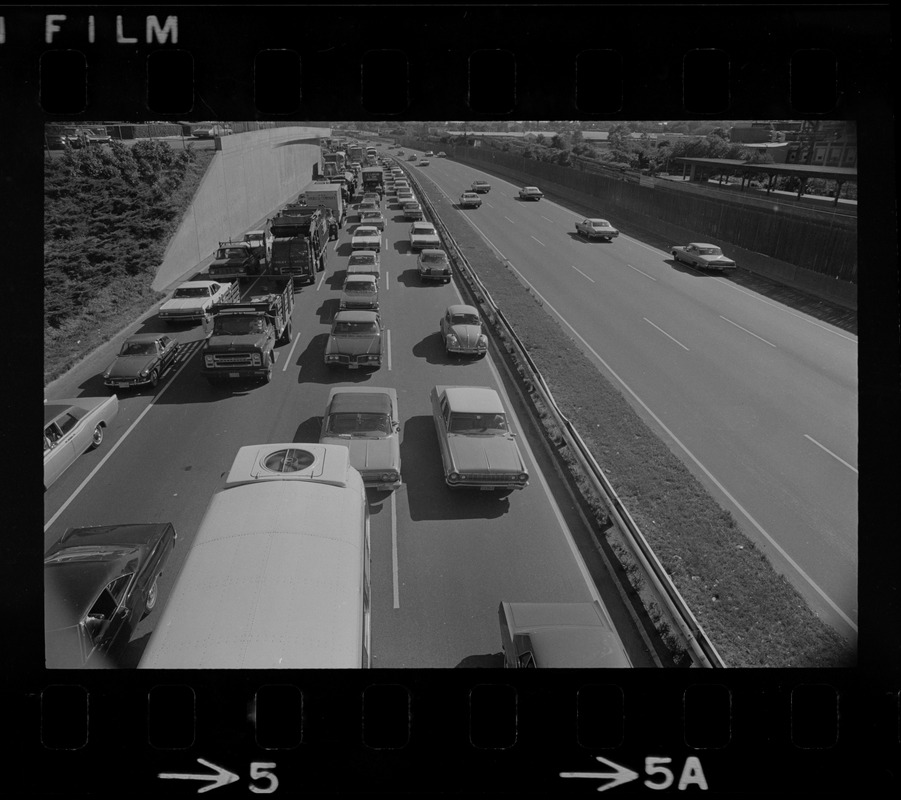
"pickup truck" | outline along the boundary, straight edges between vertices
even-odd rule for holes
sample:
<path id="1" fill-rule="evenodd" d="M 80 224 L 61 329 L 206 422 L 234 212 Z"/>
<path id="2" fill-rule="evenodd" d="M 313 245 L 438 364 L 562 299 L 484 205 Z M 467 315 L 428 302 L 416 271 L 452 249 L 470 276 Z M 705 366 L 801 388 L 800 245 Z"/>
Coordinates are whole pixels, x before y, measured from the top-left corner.
<path id="1" fill-rule="evenodd" d="M 673 246 L 671 250 L 675 262 L 682 262 L 699 269 L 732 270 L 737 268 L 735 261 L 726 257 L 718 246 L 706 243 L 691 243 L 685 246 Z"/>
<path id="2" fill-rule="evenodd" d="M 292 340 L 292 326 L 291 317 L 294 305 L 293 277 L 289 275 L 265 275 L 237 279 L 238 296 L 234 302 L 218 305 L 214 310 L 212 331 L 201 348 L 201 374 L 212 384 L 232 379 L 260 378 L 267 383 L 271 381 L 276 355 L 274 348 L 278 342 L 286 343 Z"/>
<path id="3" fill-rule="evenodd" d="M 175 290 L 171 299 L 162 304 L 158 313 L 159 318 L 169 324 L 200 321 L 211 316 L 214 307 L 221 303 L 229 303 L 237 299 L 238 289 L 236 283 L 221 283 L 209 280 L 193 280 L 184 283 Z"/>
<path id="4" fill-rule="evenodd" d="M 208 268 L 207 274 L 211 280 L 228 280 L 258 274 L 262 268 L 260 257 L 251 244 L 245 241 L 225 241 L 220 242 L 213 261 Z"/>
<path id="5" fill-rule="evenodd" d="M 410 228 L 410 245 L 412 250 L 420 250 L 426 248 L 440 248 L 441 241 L 433 224 L 425 222 L 414 222 Z"/>
<path id="6" fill-rule="evenodd" d="M 598 218 L 586 218 L 581 221 L 575 223 L 575 227 L 577 234 L 588 239 L 599 239 L 609 242 L 619 235 L 619 231 L 616 229 L 606 220 Z"/>

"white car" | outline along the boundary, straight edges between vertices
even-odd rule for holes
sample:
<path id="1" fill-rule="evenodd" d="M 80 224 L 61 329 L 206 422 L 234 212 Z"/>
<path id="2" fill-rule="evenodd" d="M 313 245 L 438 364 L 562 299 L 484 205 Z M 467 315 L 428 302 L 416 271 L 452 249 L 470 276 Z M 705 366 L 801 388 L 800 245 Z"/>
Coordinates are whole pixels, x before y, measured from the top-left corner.
<path id="1" fill-rule="evenodd" d="M 400 189 L 396 195 L 398 204 L 402 205 L 406 203 L 413 202 L 417 202 L 412 190 L 408 189 Z"/>
<path id="2" fill-rule="evenodd" d="M 345 280 L 339 305 L 339 310 L 354 309 L 379 310 L 378 287 L 377 278 L 370 274 L 350 274 Z"/>
<path id="3" fill-rule="evenodd" d="M 380 276 L 380 256 L 378 252 L 370 250 L 358 250 L 350 255 L 346 271 L 346 276 L 367 274 L 372 275 L 378 279 Z"/>
<path id="4" fill-rule="evenodd" d="M 361 250 L 366 249 L 380 252 L 381 244 L 381 234 L 375 226 L 360 225 L 354 231 L 351 244 L 353 250 Z"/>
<path id="5" fill-rule="evenodd" d="M 436 230 L 433 224 L 425 222 L 415 222 L 411 225 L 409 234 L 411 249 L 415 250 L 419 250 L 427 248 L 440 248 L 441 242 Z"/>
<path id="6" fill-rule="evenodd" d="M 366 226 L 371 226 L 376 227 L 379 231 L 384 231 L 385 227 L 385 219 L 383 215 L 380 211 L 373 211 L 364 211 L 359 214 L 359 224 Z"/>
<path id="7" fill-rule="evenodd" d="M 527 186 L 519 189 L 519 198 L 522 200 L 539 200 L 543 197 L 543 193 L 536 186 Z"/>
<path id="8" fill-rule="evenodd" d="M 200 321 L 211 314 L 214 306 L 223 302 L 229 302 L 238 298 L 237 283 L 220 283 L 216 281 L 187 281 L 177 288 L 170 299 L 161 305 L 158 315 L 160 319 L 170 324 Z"/>
<path id="9" fill-rule="evenodd" d="M 117 417 L 119 402 L 116 394 L 109 397 L 99 398 L 86 397 L 48 401 L 44 405 L 44 485 L 45 491 L 82 453 L 96 448 L 103 442 L 105 428 Z"/>
<path id="10" fill-rule="evenodd" d="M 319 443 L 345 445 L 349 451 L 351 464 L 360 472 L 367 487 L 385 491 L 392 491 L 401 485 L 401 464 L 399 442 L 399 419 L 396 389 L 390 388 L 360 386 L 333 388 L 330 392 L 319 439 Z"/>

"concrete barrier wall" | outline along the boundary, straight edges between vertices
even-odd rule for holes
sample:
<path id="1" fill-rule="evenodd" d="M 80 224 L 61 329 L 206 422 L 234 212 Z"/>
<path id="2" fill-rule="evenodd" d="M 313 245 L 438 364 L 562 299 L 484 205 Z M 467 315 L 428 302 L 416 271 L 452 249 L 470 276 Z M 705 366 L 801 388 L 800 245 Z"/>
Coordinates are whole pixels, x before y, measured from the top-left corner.
<path id="1" fill-rule="evenodd" d="M 698 198 L 677 191 L 656 189 L 515 156 L 491 149 L 443 145 L 403 138 L 398 144 L 417 149 L 445 149 L 449 157 L 508 179 L 520 185 L 538 184 L 546 194 L 583 206 L 583 212 L 614 217 L 624 228 L 628 222 L 673 244 L 704 240 L 723 247 L 743 268 L 849 308 L 857 309 L 857 285 L 850 280 L 842 280 L 826 272 L 839 263 L 850 265 L 846 276 L 856 278 L 856 220 L 811 225 L 809 212 L 791 220 L 791 210 L 786 207 L 783 214 L 764 215 L 716 197 Z M 779 242 L 779 257 L 760 249 L 766 241 Z"/>
<path id="2" fill-rule="evenodd" d="M 256 226 L 282 205 L 295 198 L 312 178 L 314 165 L 319 163 L 319 136 L 330 136 L 330 128 L 284 127 L 232 135 L 217 140 L 217 151 L 176 233 L 171 240 L 153 283 L 154 290 L 164 291 L 193 271 L 200 269 L 222 240 L 241 236 L 243 232 Z"/>

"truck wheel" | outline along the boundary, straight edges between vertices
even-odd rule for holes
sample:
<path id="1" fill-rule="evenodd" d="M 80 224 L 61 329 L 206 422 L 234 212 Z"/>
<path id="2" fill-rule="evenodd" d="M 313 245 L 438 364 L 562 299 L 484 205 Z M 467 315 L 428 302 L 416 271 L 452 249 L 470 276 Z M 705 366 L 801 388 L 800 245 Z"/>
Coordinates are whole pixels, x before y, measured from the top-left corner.
<path id="1" fill-rule="evenodd" d="M 293 334 L 292 327 L 292 323 L 289 321 L 286 327 L 285 332 L 283 336 L 283 342 L 288 343 L 292 342 Z"/>
<path id="2" fill-rule="evenodd" d="M 263 382 L 267 384 L 271 382 L 272 378 L 273 369 L 271 364 L 270 364 L 263 376 Z"/>

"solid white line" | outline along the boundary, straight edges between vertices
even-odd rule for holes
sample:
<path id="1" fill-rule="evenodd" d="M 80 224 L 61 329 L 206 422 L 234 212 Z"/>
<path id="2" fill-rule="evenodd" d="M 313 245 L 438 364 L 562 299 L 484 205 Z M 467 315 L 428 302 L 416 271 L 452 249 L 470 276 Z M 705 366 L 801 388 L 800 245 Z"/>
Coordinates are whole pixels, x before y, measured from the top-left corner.
<path id="1" fill-rule="evenodd" d="M 846 461 L 841 458 L 817 441 L 805 433 L 804 437 L 808 439 L 827 453 L 850 469 L 856 474 L 859 474 L 858 470 Z"/>
<path id="2" fill-rule="evenodd" d="M 510 222 L 514 224 L 515 224 L 514 221 L 505 215 L 504 218 L 508 220 Z"/>
<path id="3" fill-rule="evenodd" d="M 606 607 L 577 546 L 556 501 L 553 496 L 542 472 L 538 467 L 537 462 L 525 435 L 521 433 L 517 440 L 526 452 L 529 460 L 535 467 L 532 477 L 536 477 L 543 488 L 549 504 L 557 520 L 564 537 L 570 548 L 576 563 L 592 599 L 598 602 L 606 612 Z M 489 367 L 494 377 L 495 383 L 508 409 L 516 427 L 520 432 L 524 430 L 515 413 L 497 369 L 489 354 L 486 358 Z"/>
<path id="4" fill-rule="evenodd" d="M 772 347 L 776 348 L 776 345 L 764 339 L 756 334 L 732 321 L 726 318 L 721 315 L 719 315 L 721 319 L 733 325 L 743 331 L 751 335 Z"/>
<path id="5" fill-rule="evenodd" d="M 316 291 L 318 292 L 323 284 L 326 276 L 324 271 L 316 287 Z"/>
<path id="6" fill-rule="evenodd" d="M 173 375 L 145 408 L 95 467 L 44 526 L 44 532 L 46 532 L 109 459 L 143 418 L 167 391 L 181 372 L 199 351 L 198 347 Z"/>
<path id="7" fill-rule="evenodd" d="M 627 264 L 628 267 L 651 279 L 652 280 L 657 281 L 657 278 L 637 268 L 630 264 Z"/>
<path id="8" fill-rule="evenodd" d="M 591 282 L 595 283 L 595 280 L 580 270 L 576 267 L 572 265 L 570 265 L 572 269 L 576 270 L 578 272 Z"/>
<path id="9" fill-rule="evenodd" d="M 660 332 L 669 338 L 674 342 L 687 351 L 690 349 L 677 340 L 658 326 L 646 318 L 642 318 L 647 322 L 655 328 Z"/>
<path id="10" fill-rule="evenodd" d="M 392 368 L 391 351 L 391 346 L 390 329 L 386 329 L 387 342 L 387 346 L 388 366 L 389 372 Z"/>
<path id="11" fill-rule="evenodd" d="M 698 459 L 639 397 L 579 333 L 537 290 L 532 287 L 534 293 L 582 343 L 613 377 L 634 399 L 673 441 L 695 464 L 756 529 L 782 556 L 796 571 L 856 633 L 859 628 L 825 593 L 769 534 L 723 485 Z M 529 285 L 522 273 L 508 261 L 511 268 Z"/>
<path id="12" fill-rule="evenodd" d="M 546 247 L 546 245 L 535 237 L 533 236 L 530 237 L 532 238 L 541 245 L 541 246 Z"/>
<path id="13" fill-rule="evenodd" d="M 396 490 L 391 492 L 390 504 L 391 508 L 392 551 L 393 594 L 393 605 L 394 609 L 400 608 L 399 597 L 399 580 L 398 559 L 397 536 L 396 497 Z"/>
<path id="14" fill-rule="evenodd" d="M 387 271 L 385 273 L 385 285 L 386 291 L 390 291 L 390 286 L 389 275 Z"/>

